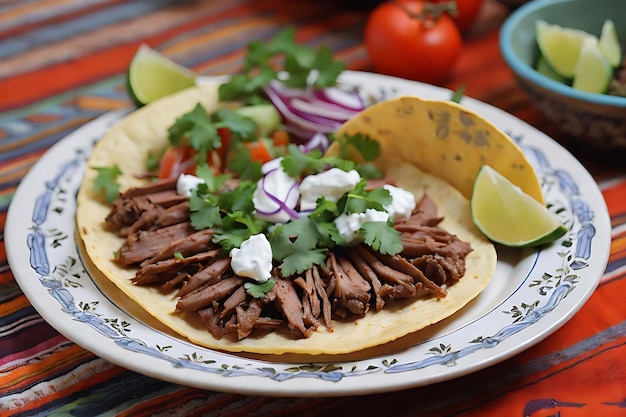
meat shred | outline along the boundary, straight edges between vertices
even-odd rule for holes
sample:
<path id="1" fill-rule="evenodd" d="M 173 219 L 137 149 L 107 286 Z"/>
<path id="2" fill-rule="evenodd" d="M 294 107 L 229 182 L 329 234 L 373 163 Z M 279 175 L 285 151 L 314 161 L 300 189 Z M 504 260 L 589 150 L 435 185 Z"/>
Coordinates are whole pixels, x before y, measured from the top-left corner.
<path id="1" fill-rule="evenodd" d="M 397 255 L 383 255 L 362 244 L 347 248 L 338 248 L 330 251 L 325 264 L 315 266 L 299 275 L 282 277 L 278 268 L 271 273 L 276 283 L 270 291 L 258 299 L 249 295 L 244 288 L 245 279 L 236 275 L 230 265 L 230 259 L 212 239 L 212 230 L 194 230 L 189 223 L 189 206 L 187 200 L 175 194 L 175 181 L 164 180 L 126 191 L 115 200 L 106 221 L 112 230 L 125 239 L 116 259 L 124 267 L 138 267 L 133 282 L 137 285 L 159 285 L 165 290 L 178 289 L 177 311 L 196 312 L 208 331 L 217 339 L 241 340 L 254 333 L 283 329 L 296 338 L 307 338 L 322 325 L 332 330 L 334 320 L 348 320 L 361 317 L 371 309 L 378 312 L 397 299 L 446 298 L 446 287 L 460 280 L 465 273 L 465 258 L 472 250 L 471 246 L 438 226 L 443 219 L 438 216 L 435 204 L 425 195 L 419 202 L 410 218 L 396 222 L 394 226 L 402 235 L 403 251 Z"/>

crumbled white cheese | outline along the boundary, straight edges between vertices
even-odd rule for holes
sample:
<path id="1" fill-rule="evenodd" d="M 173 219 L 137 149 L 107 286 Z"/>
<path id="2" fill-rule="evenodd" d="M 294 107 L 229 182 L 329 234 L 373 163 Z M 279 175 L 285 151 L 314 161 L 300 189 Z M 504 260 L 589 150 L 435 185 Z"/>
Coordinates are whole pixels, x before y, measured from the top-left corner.
<path id="1" fill-rule="evenodd" d="M 386 212 L 370 209 L 368 209 L 363 213 L 340 214 L 334 221 L 340 235 L 345 238 L 348 244 L 356 242 L 360 240 L 358 231 L 364 223 L 369 221 L 374 222 L 386 222 L 390 215 Z"/>
<path id="2" fill-rule="evenodd" d="M 183 196 L 190 197 L 193 190 L 197 189 L 198 185 L 204 183 L 204 180 L 200 178 L 193 175 L 187 174 L 180 174 L 177 180 L 176 186 L 177 194 Z"/>
<path id="3" fill-rule="evenodd" d="M 303 179 L 300 185 L 300 192 L 301 196 L 300 207 L 301 212 L 315 209 L 317 199 L 323 196 L 330 201 L 336 202 L 347 192 L 353 189 L 359 182 L 361 178 L 359 174 L 355 169 L 347 172 L 337 168 L 332 168 L 324 172 L 308 176 Z"/>
<path id="4" fill-rule="evenodd" d="M 416 202 L 414 194 L 402 188 L 386 184 L 382 187 L 389 191 L 392 201 L 392 202 L 384 207 L 385 209 L 394 220 L 409 218 L 416 206 Z"/>
<path id="5" fill-rule="evenodd" d="M 250 237 L 241 244 L 239 248 L 232 249 L 230 253 L 231 261 L 231 266 L 235 274 L 242 277 L 250 278 L 260 283 L 266 282 L 271 277 L 272 265 L 272 247 L 264 234 L 258 234 Z"/>
<path id="6" fill-rule="evenodd" d="M 256 211 L 255 215 L 259 218 L 274 223 L 286 223 L 295 216 L 293 211 L 298 203 L 300 196 L 297 180 L 291 177 L 285 172 L 280 164 L 282 158 L 278 158 L 268 162 L 263 165 L 262 170 L 264 177 L 258 181 L 257 186 L 253 195 L 253 203 Z"/>

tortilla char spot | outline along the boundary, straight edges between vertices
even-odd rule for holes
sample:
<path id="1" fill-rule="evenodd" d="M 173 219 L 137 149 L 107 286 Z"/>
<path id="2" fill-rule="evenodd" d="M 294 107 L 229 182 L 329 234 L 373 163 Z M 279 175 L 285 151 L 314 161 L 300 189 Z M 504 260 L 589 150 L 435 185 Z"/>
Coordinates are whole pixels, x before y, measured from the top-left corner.
<path id="1" fill-rule="evenodd" d="M 414 113 L 414 109 L 413 106 L 409 105 L 403 105 L 398 108 L 398 113 L 401 113 L 399 114 L 409 116 L 412 115 Z"/>
<path id="2" fill-rule="evenodd" d="M 462 141 L 463 141 L 466 143 L 470 143 L 472 140 L 472 136 L 470 131 L 468 130 L 463 130 L 459 132 L 459 135 Z"/>
<path id="3" fill-rule="evenodd" d="M 459 112 L 459 121 L 460 121 L 462 125 L 467 127 L 475 125 L 475 123 L 473 119 L 471 114 L 464 111 Z"/>
<path id="4" fill-rule="evenodd" d="M 487 132 L 483 130 L 479 130 L 476 132 L 475 141 L 475 145 L 479 147 L 489 147 L 488 132 Z"/>
<path id="5" fill-rule="evenodd" d="M 456 154 L 454 158 L 455 160 L 456 161 L 461 162 L 463 158 L 462 157 L 460 154 Z"/>
<path id="6" fill-rule="evenodd" d="M 438 124 L 435 133 L 436 138 L 444 140 L 448 138 L 449 134 L 449 130 L 448 126 L 443 124 Z"/>

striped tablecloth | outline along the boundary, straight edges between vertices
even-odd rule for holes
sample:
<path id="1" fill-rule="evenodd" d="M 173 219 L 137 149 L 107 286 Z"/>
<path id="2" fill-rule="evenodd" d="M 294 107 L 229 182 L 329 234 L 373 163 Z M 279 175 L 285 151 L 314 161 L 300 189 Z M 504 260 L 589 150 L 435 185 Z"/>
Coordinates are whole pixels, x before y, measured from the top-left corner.
<path id="1" fill-rule="evenodd" d="M 563 328 L 532 348 L 496 366 L 448 382 L 386 394 L 333 398 L 279 398 L 211 392 L 161 381 L 118 367 L 67 340 L 41 318 L 21 291 L 7 263 L 3 232 L 7 210 L 19 181 L 50 146 L 80 126 L 109 111 L 130 105 L 124 86 L 124 74 L 130 59 L 143 42 L 202 74 L 216 75 L 239 72 L 246 44 L 253 39 L 268 39 L 285 25 L 296 25 L 298 40 L 314 46 L 326 42 L 350 69 L 370 70 L 361 35 L 368 9 L 358 2 L 270 0 L 188 1 L 162 0 L 29 0 L 0 2 L 0 416 L 90 416 L 101 415 L 138 416 L 293 416 L 335 415 L 478 416 L 626 416 L 626 165 L 622 156 L 607 156 L 566 143 L 597 180 L 610 210 L 613 229 L 611 253 L 606 273 L 588 303 Z M 467 86 L 466 94 L 506 110 L 558 139 L 558 133 L 534 110 L 527 96 L 516 84 L 498 53 L 497 28 L 508 11 L 487 0 L 477 26 L 466 37 L 466 47 L 447 87 Z"/>

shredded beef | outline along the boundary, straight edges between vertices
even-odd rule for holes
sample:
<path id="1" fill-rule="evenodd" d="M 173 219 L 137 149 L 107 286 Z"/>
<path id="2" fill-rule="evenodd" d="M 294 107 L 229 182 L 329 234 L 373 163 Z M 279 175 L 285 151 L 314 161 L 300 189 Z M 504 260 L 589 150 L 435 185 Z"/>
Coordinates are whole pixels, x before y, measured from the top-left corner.
<path id="1" fill-rule="evenodd" d="M 139 266 L 132 283 L 139 285 L 158 285 L 165 290 L 177 289 L 177 311 L 198 314 L 206 329 L 217 339 L 228 338 L 234 341 L 248 337 L 256 331 L 263 332 L 285 326 L 295 338 L 308 338 L 321 325 L 332 331 L 334 320 L 361 317 L 371 308 L 378 312 L 395 299 L 442 298 L 448 294 L 442 286 L 452 285 L 465 275 L 465 258 L 472 250 L 471 246 L 439 226 L 442 220 L 434 203 L 425 195 L 418 203 L 410 218 L 394 222 L 394 227 L 401 233 L 403 249 L 399 255 L 384 255 L 363 244 L 330 250 L 326 264 L 316 265 L 296 276 L 283 277 L 277 268 L 271 273 L 276 285 L 259 299 L 250 295 L 244 285 L 249 279 L 235 275 L 230 266 L 230 259 L 213 239 L 213 231 L 209 229 L 197 231 L 189 223 L 189 201 L 175 194 L 175 179 L 151 183 L 144 187 L 130 189 L 118 197 L 106 219 L 108 226 L 126 239 L 115 260 L 124 266 Z M 236 187 L 237 180 L 226 182 L 225 190 Z M 373 182 L 368 187 L 380 186 Z"/>

